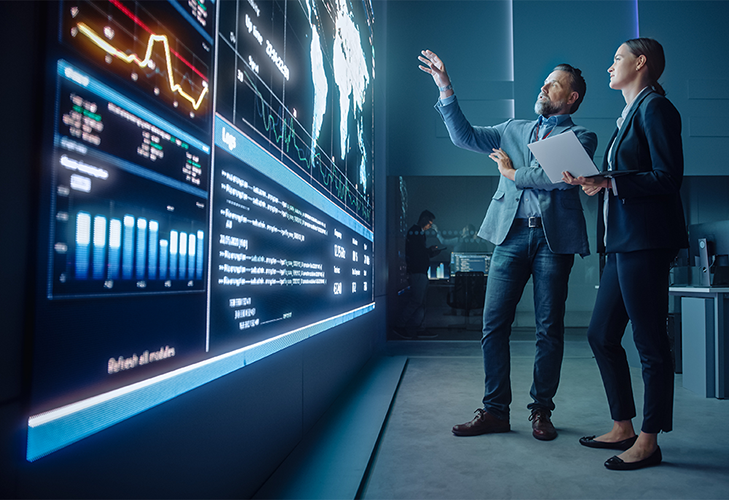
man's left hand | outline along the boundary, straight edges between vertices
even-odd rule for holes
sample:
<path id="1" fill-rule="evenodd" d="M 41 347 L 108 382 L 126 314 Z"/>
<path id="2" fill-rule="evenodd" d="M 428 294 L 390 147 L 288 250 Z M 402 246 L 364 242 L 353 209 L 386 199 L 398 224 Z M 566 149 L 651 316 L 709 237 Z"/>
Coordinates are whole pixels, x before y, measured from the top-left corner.
<path id="1" fill-rule="evenodd" d="M 516 169 L 514 168 L 509 156 L 501 149 L 499 147 L 498 149 L 494 148 L 492 153 L 488 156 L 497 163 L 498 169 L 501 175 L 513 181 L 515 180 L 515 175 Z"/>

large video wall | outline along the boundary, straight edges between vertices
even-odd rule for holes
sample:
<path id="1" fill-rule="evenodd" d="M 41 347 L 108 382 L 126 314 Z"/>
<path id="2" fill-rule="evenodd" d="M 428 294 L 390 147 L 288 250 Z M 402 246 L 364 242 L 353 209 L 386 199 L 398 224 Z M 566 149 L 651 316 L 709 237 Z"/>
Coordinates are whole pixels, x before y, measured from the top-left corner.
<path id="1" fill-rule="evenodd" d="M 40 209 L 31 406 L 27 458 L 31 461 L 302 340 L 373 310 L 373 87 L 375 78 L 372 5 L 361 0 L 233 1 L 187 0 L 147 1 L 59 1 L 51 10 L 47 84 Z"/>

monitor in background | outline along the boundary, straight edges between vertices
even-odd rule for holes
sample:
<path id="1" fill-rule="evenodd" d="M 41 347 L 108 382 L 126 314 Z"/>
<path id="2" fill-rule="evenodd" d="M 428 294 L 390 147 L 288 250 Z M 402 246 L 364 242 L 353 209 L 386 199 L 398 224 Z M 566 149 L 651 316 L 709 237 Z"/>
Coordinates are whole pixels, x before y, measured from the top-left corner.
<path id="1" fill-rule="evenodd" d="M 482 272 L 487 275 L 489 270 L 491 255 L 492 254 L 483 252 L 478 253 L 462 252 L 453 252 L 451 255 L 450 270 L 451 273 L 462 272 Z"/>
<path id="2" fill-rule="evenodd" d="M 691 225 L 688 227 L 689 239 L 689 260 L 688 264 L 691 266 L 700 266 L 700 260 L 704 250 L 700 245 L 700 240 L 705 240 L 707 244 L 706 255 L 708 255 L 709 265 L 716 264 L 724 266 L 729 265 L 729 220 L 711 222 Z"/>
<path id="3" fill-rule="evenodd" d="M 715 286 L 729 284 L 729 220 L 690 225 L 688 229 L 689 235 L 689 248 L 688 263 L 690 267 L 687 274 L 689 285 Z"/>
<path id="4" fill-rule="evenodd" d="M 450 263 L 446 262 L 437 262 L 430 264 L 427 275 L 430 280 L 450 280 Z"/>

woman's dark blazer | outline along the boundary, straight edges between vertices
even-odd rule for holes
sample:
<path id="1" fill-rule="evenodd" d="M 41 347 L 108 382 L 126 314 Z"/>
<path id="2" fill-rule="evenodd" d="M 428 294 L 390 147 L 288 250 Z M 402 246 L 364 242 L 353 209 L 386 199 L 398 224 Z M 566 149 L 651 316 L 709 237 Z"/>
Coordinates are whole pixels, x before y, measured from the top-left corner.
<path id="1" fill-rule="evenodd" d="M 639 172 L 614 178 L 618 195 L 609 194 L 607 248 L 604 244 L 603 201 L 606 190 L 601 190 L 598 220 L 598 251 L 602 253 L 625 252 L 650 249 L 675 249 L 688 247 L 688 241 L 685 220 L 680 194 L 684 167 L 681 134 L 681 117 L 670 101 L 652 89 L 640 94 L 631 107 L 621 128 L 614 133 L 604 157 L 603 170 L 607 170 L 610 145 L 615 142 L 613 150 L 613 170 L 638 170 Z"/>

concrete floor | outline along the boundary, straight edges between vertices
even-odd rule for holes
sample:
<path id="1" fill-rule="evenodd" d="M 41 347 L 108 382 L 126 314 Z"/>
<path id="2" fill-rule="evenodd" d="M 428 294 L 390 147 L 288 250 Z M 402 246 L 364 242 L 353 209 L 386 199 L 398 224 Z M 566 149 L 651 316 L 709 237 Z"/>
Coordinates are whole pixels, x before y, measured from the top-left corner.
<path id="1" fill-rule="evenodd" d="M 483 370 L 479 341 L 425 340 L 387 342 L 387 354 L 409 358 L 389 415 L 360 493 L 362 499 L 548 499 L 729 499 L 729 427 L 723 420 L 729 413 L 729 400 L 706 399 L 683 388 L 681 375 L 676 376 L 674 431 L 658 436 L 664 459 L 661 466 L 635 471 L 620 472 L 607 470 L 602 463 L 618 451 L 587 449 L 579 445 L 578 437 L 606 432 L 612 425 L 599 373 L 586 340 L 578 332 L 568 335 L 560 388 L 555 401 L 557 407 L 552 417 L 560 436 L 554 441 L 542 442 L 532 438 L 528 409 L 534 346 L 529 333 L 512 336 L 512 382 L 511 433 L 458 438 L 451 433 L 451 426 L 471 420 L 475 409 L 481 406 L 483 390 Z M 642 408 L 642 383 L 639 369 L 633 369 L 633 383 L 639 416 Z M 633 424 L 640 428 L 640 417 Z"/>

